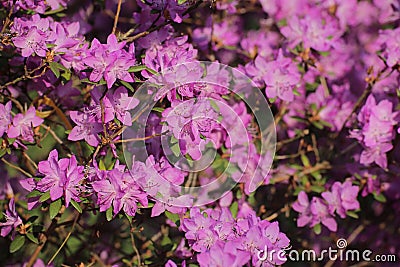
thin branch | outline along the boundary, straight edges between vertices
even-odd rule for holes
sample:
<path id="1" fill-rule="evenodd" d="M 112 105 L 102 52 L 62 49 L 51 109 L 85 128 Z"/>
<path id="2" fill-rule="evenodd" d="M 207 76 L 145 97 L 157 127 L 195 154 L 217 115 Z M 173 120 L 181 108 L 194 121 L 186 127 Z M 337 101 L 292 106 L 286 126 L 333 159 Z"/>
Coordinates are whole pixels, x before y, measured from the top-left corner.
<path id="1" fill-rule="evenodd" d="M 122 0 L 119 0 L 118 3 L 116 14 L 114 20 L 113 28 L 112 30 L 112 34 L 115 34 L 117 26 L 120 13 L 122 2 Z"/>
<path id="2" fill-rule="evenodd" d="M 41 243 L 37 247 L 31 256 L 26 266 L 27 267 L 32 267 L 36 261 L 41 251 L 45 245 L 48 239 L 49 234 L 56 228 L 57 224 L 57 220 L 55 219 L 53 219 L 51 224 L 47 230 L 46 233 L 40 235 L 40 241 Z"/>
<path id="3" fill-rule="evenodd" d="M 0 90 L 4 89 L 11 85 L 13 85 L 19 82 L 24 80 L 37 78 L 43 75 L 45 75 L 44 74 L 48 67 L 46 64 L 46 61 L 43 61 L 40 65 L 32 70 L 29 71 L 25 70 L 25 72 L 22 76 L 18 77 L 13 80 L 2 85 L 0 85 Z M 33 74 L 37 71 L 43 68 L 44 66 L 44 68 L 41 73 L 37 75 L 31 76 Z"/>
<path id="4" fill-rule="evenodd" d="M 76 225 L 78 220 L 79 220 L 80 216 L 80 214 L 76 216 L 71 228 L 71 229 L 67 235 L 63 242 L 59 248 L 51 258 L 47 264 L 47 266 L 51 264 L 62 249 L 65 245 L 72 234 Z"/>
<path id="5" fill-rule="evenodd" d="M 49 126 L 42 124 L 43 125 L 39 125 L 48 131 L 59 144 L 63 144 L 63 142 Z"/>
<path id="6" fill-rule="evenodd" d="M 127 42 L 132 42 L 153 32 L 160 29 L 169 24 L 173 22 L 170 20 L 168 20 L 158 26 L 154 27 L 151 27 L 146 31 L 139 33 L 131 37 L 127 38 L 126 39 Z M 185 12 L 183 12 L 182 16 L 184 16 L 189 13 L 193 10 L 197 8 L 203 1 L 197 1 L 194 5 L 189 7 Z"/>
<path id="7" fill-rule="evenodd" d="M 112 143 L 125 143 L 130 142 L 143 141 L 159 136 L 163 135 L 161 134 L 152 134 L 154 135 L 144 137 L 142 138 L 137 138 L 123 139 L 117 140 Z"/>
<path id="8" fill-rule="evenodd" d="M 131 222 L 130 223 L 130 236 L 133 250 L 135 251 L 137 259 L 138 259 L 138 266 L 139 266 L 143 265 L 141 263 L 141 258 L 140 253 L 137 247 L 136 248 L 135 239 L 133 235 L 133 226 Z M 133 259 L 132 260 L 133 262 Z"/>
<path id="9" fill-rule="evenodd" d="M 1 31 L 0 34 L 3 34 L 9 25 L 10 25 L 11 21 L 11 17 L 14 9 L 15 1 L 12 1 L 12 4 L 9 11 L 4 23 Z"/>
<path id="10" fill-rule="evenodd" d="M 6 159 L 2 158 L 1 159 L 2 161 L 9 166 L 19 171 L 25 175 L 26 176 L 30 178 L 34 177 L 32 176 L 34 175 L 32 175 L 18 166 L 15 165 L 7 161 Z"/>
<path id="11" fill-rule="evenodd" d="M 33 168 L 38 169 L 38 166 L 35 161 L 33 161 L 31 157 L 24 151 L 23 150 L 22 155 L 35 167 Z"/>

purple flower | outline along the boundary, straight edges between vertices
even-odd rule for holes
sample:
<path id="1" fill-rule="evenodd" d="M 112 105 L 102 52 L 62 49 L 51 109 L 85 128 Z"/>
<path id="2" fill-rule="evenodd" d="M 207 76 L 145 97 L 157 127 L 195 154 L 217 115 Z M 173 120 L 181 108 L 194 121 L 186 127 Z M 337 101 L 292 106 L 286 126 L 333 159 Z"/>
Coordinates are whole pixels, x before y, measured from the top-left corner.
<path id="1" fill-rule="evenodd" d="M 347 210 L 355 210 L 359 208 L 359 204 L 357 198 L 359 188 L 352 185 L 351 181 L 347 181 L 342 184 L 340 182 L 336 182 L 332 185 L 331 192 L 324 192 L 320 195 L 328 202 L 329 212 L 333 215 L 335 211 L 341 218 L 345 218 Z"/>
<path id="2" fill-rule="evenodd" d="M 381 143 L 383 144 L 379 144 L 374 147 L 364 149 L 361 154 L 360 159 L 360 163 L 365 165 L 369 165 L 373 163 L 375 163 L 382 168 L 385 169 L 387 168 L 387 157 L 386 153 L 391 150 L 392 150 L 393 146 L 391 143 Z"/>
<path id="3" fill-rule="evenodd" d="M 200 264 L 200 266 L 205 267 L 211 267 L 216 266 L 214 267 L 231 266 L 238 266 L 240 265 L 235 265 L 236 257 L 240 255 L 234 255 L 234 251 L 232 251 L 232 247 L 229 246 L 229 244 L 222 242 L 218 242 L 209 250 L 204 252 L 197 255 L 197 259 Z"/>
<path id="4" fill-rule="evenodd" d="M 102 100 L 104 108 L 104 122 L 106 123 L 112 121 L 116 116 L 124 125 L 131 126 L 132 122 L 131 114 L 128 112 L 133 109 L 138 105 L 139 101 L 138 99 L 129 96 L 126 88 L 122 87 L 118 87 L 115 91 L 111 90 L 104 96 Z M 88 112 L 95 114 L 97 122 L 102 122 L 102 115 L 101 110 L 100 99 L 103 94 L 102 90 L 98 86 L 91 91 L 92 99 L 90 107 L 87 108 Z"/>
<path id="5" fill-rule="evenodd" d="M 297 201 L 293 205 L 294 210 L 300 213 L 299 217 L 297 221 L 297 226 L 302 227 L 308 224 L 312 227 L 320 223 L 326 226 L 330 231 L 336 232 L 337 228 L 337 224 L 336 222 L 329 212 L 328 207 L 323 201 L 322 199 L 317 197 L 313 197 L 310 204 L 307 194 L 303 191 L 301 191 L 298 196 Z"/>
<path id="6" fill-rule="evenodd" d="M 97 204 L 98 204 L 100 208 L 100 212 L 103 212 L 110 208 L 117 195 L 118 187 L 117 181 L 115 181 L 112 175 L 106 174 L 109 172 L 105 171 L 98 171 L 103 175 L 99 175 L 99 177 L 102 177 L 102 180 L 96 181 L 92 183 L 93 189 L 97 195 Z"/>
<path id="7" fill-rule="evenodd" d="M 107 87 L 110 89 L 117 79 L 119 79 L 128 82 L 132 82 L 134 81 L 131 75 L 128 71 L 128 69 L 132 66 L 134 66 L 135 62 L 133 59 L 125 58 L 120 55 L 110 55 L 105 61 L 107 67 L 106 68 L 104 72 L 104 77 L 107 83 Z"/>
<path id="8" fill-rule="evenodd" d="M 115 165 L 113 170 L 107 171 L 97 170 L 99 180 L 93 182 L 92 186 L 97 195 L 97 203 L 100 207 L 100 211 L 105 211 L 112 206 L 114 214 L 116 214 L 123 209 L 126 214 L 131 216 L 135 216 L 138 201 L 142 206 L 146 207 L 148 204 L 147 194 L 143 192 L 130 175 L 130 173 L 125 171 L 125 166 L 121 165 L 117 162 Z"/>
<path id="9" fill-rule="evenodd" d="M 14 198 L 11 198 L 8 207 L 5 214 L 4 215 L 6 219 L 6 221 L 4 222 L 0 222 L 0 226 L 1 230 L 0 235 L 4 237 L 8 235 L 11 231 L 16 229 L 18 226 L 22 224 L 22 221 L 15 209 L 15 202 Z"/>
<path id="10" fill-rule="evenodd" d="M 137 208 L 138 201 L 143 207 L 147 207 L 148 201 L 147 195 L 135 182 L 129 173 L 125 172 L 123 175 L 122 179 L 119 183 L 118 193 L 116 199 L 114 202 L 114 213 L 120 212 L 121 208 L 127 214 L 131 216 L 135 215 Z"/>
<path id="11" fill-rule="evenodd" d="M 144 65 L 158 72 L 161 72 L 171 67 L 175 67 L 181 63 L 190 62 L 194 61 L 197 55 L 197 50 L 193 48 L 191 44 L 187 42 L 189 36 L 183 36 L 177 38 L 171 39 L 167 41 L 162 45 L 155 45 L 149 48 L 146 52 L 145 57 L 143 61 Z M 142 75 L 146 77 L 151 77 L 152 75 L 147 72 L 143 70 Z"/>
<path id="12" fill-rule="evenodd" d="M 133 109 L 139 104 L 139 100 L 135 98 L 131 97 L 130 98 L 127 91 L 125 87 L 120 87 L 115 90 L 115 91 L 112 97 L 110 97 L 117 119 L 121 121 L 124 125 L 131 126 L 132 124 L 132 120 L 131 115 L 128 111 Z"/>
<path id="13" fill-rule="evenodd" d="M 164 267 L 178 267 L 176 263 L 171 260 L 168 260 Z"/>
<path id="14" fill-rule="evenodd" d="M 13 119 L 13 123 L 7 132 L 8 137 L 12 138 L 16 138 L 21 136 L 21 139 L 30 142 L 34 142 L 34 134 L 32 130 L 33 127 L 36 127 L 43 123 L 44 120 L 36 115 L 36 111 L 34 107 L 32 106 L 27 110 L 25 114 L 17 114 Z"/>
<path id="15" fill-rule="evenodd" d="M 21 48 L 22 56 L 25 57 L 29 57 L 34 53 L 41 57 L 45 57 L 47 49 L 46 44 L 47 39 L 48 35 L 48 31 L 50 20 L 46 18 L 47 19 L 43 19 L 37 14 L 32 16 L 30 21 L 24 19 L 17 18 L 14 20 L 14 24 L 11 31 L 17 34 L 17 36 L 11 39 L 16 47 Z"/>
<path id="16" fill-rule="evenodd" d="M 177 23 L 181 23 L 183 18 L 184 18 L 183 13 L 188 7 L 188 2 L 183 2 L 182 4 L 178 3 L 181 1 L 173 0 L 169 1 L 161 0 L 149 0 L 146 4 L 139 2 L 138 3 L 142 8 L 147 6 L 148 5 L 154 10 L 158 10 L 162 12 L 163 14 L 167 14 L 166 16 L 170 17 L 173 21 Z"/>
<path id="17" fill-rule="evenodd" d="M 46 37 L 41 34 L 34 28 L 25 35 L 26 36 L 21 36 L 13 38 L 13 42 L 16 47 L 21 48 L 22 56 L 24 57 L 28 57 L 34 53 L 41 57 L 45 57 L 47 48 L 45 43 Z"/>
<path id="18" fill-rule="evenodd" d="M 300 213 L 300 214 L 297 220 L 297 226 L 299 227 L 303 227 L 311 222 L 312 218 L 310 207 L 310 203 L 307 194 L 303 191 L 302 191 L 298 194 L 298 198 L 296 202 L 294 202 L 293 206 L 292 206 L 294 210 Z"/>
<path id="19" fill-rule="evenodd" d="M 338 231 L 337 230 L 337 224 L 333 217 L 329 214 L 328 208 L 326 204 L 322 201 L 322 199 L 315 197 L 314 196 L 311 202 L 310 209 L 313 216 L 312 222 L 311 222 L 310 226 L 313 227 L 318 224 L 321 223 L 325 226 L 330 230 L 334 232 Z"/>
<path id="20" fill-rule="evenodd" d="M 326 51 L 337 45 L 338 40 L 342 33 L 336 21 L 330 17 L 321 15 L 320 11 L 316 9 L 312 9 L 311 14 L 307 14 L 307 16 L 301 17 L 296 15 L 288 18 L 287 26 L 281 27 L 281 33 L 288 39 L 292 48 L 302 42 L 304 48 L 312 48 L 321 51 Z"/>
<path id="21" fill-rule="evenodd" d="M 76 141 L 84 139 L 89 145 L 94 146 L 98 146 L 100 139 L 97 134 L 101 132 L 102 128 L 101 124 L 95 121 L 94 117 L 89 114 L 85 112 L 71 111 L 70 114 L 71 119 L 77 124 L 71 131 L 68 137 L 68 140 Z"/>
<path id="22" fill-rule="evenodd" d="M 394 28 L 396 29 L 386 30 L 380 31 L 379 42 L 383 48 L 383 54 L 387 61 L 388 66 L 392 67 L 399 63 L 400 63 L 400 44 L 399 46 L 400 40 L 400 28 Z"/>
<path id="23" fill-rule="evenodd" d="M 12 102 L 10 101 L 5 104 L 6 105 L 0 104 L 0 137 L 7 131 L 8 127 L 11 122 L 11 114 Z"/>
<path id="24" fill-rule="evenodd" d="M 83 166 L 79 166 L 77 165 L 77 161 L 75 155 L 71 155 L 73 156 L 69 159 L 68 167 L 67 165 L 65 180 L 61 181 L 63 185 L 64 194 L 66 207 L 68 207 L 71 200 L 71 199 L 77 202 L 81 201 L 79 196 L 82 188 L 81 189 L 80 183 L 84 178 L 83 170 L 84 168 Z"/>
<path id="25" fill-rule="evenodd" d="M 63 196 L 65 197 L 65 204 L 67 208 L 71 200 L 72 199 L 80 203 L 79 192 L 79 182 L 84 179 L 83 170 L 83 166 L 78 166 L 74 154 L 70 159 L 66 158 L 58 159 L 58 154 L 57 150 L 52 150 L 49 155 L 48 160 L 39 162 L 38 167 L 39 172 L 45 175 L 37 184 L 36 189 L 42 192 L 50 191 L 50 197 L 52 201 L 56 200 Z"/>
<path id="26" fill-rule="evenodd" d="M 66 7 L 67 5 L 67 1 L 65 0 L 46 0 L 46 2 L 51 8 L 51 10 L 55 10 L 61 7 Z"/>
<path id="27" fill-rule="evenodd" d="M 110 89 L 118 78 L 127 82 L 132 82 L 134 81 L 131 75 L 128 71 L 130 67 L 135 65 L 135 58 L 133 54 L 134 48 L 132 45 L 129 53 L 123 49 L 127 43 L 125 42 L 118 43 L 116 36 L 112 34 L 107 37 L 107 44 L 102 44 L 96 39 L 93 40 L 88 56 L 84 59 L 84 63 L 93 69 L 89 77 L 90 81 L 96 82 L 100 81 L 103 76 L 107 83 L 107 87 Z"/>
<path id="28" fill-rule="evenodd" d="M 388 100 L 383 100 L 376 104 L 376 100 L 372 94 L 368 98 L 357 117 L 359 123 L 362 129 L 355 129 L 350 132 L 350 136 L 357 139 L 362 144 L 364 148 L 361 154 L 360 163 L 365 165 L 369 165 L 374 162 L 383 169 L 387 168 L 387 158 L 386 153 L 391 150 L 392 150 L 393 146 L 391 142 L 394 137 L 394 127 L 398 122 L 398 112 L 392 112 L 393 104 Z"/>
<path id="29" fill-rule="evenodd" d="M 181 102 L 179 101 L 174 101 L 171 108 L 164 110 L 163 116 L 168 124 L 168 127 L 172 132 L 175 138 L 179 140 L 179 143 L 182 153 L 190 155 L 193 159 L 198 160 L 201 156 L 201 150 L 204 148 L 205 142 L 201 137 L 201 135 L 206 137 L 210 136 L 211 132 L 216 126 L 216 122 L 219 114 L 213 109 L 209 100 L 207 99 L 199 99 L 195 104 L 193 100 L 190 100 Z"/>
<path id="30" fill-rule="evenodd" d="M 283 56 L 282 50 L 279 50 L 277 59 L 273 61 L 268 62 L 263 58 L 259 56 L 254 60 L 254 65 L 250 64 L 246 66 L 246 72 L 250 75 L 254 77 L 259 82 L 264 81 L 266 85 L 266 93 L 268 97 L 273 98 L 278 97 L 283 100 L 288 101 L 292 101 L 294 98 L 293 89 L 295 89 L 298 84 L 300 80 L 300 76 L 295 65 L 292 60 Z"/>

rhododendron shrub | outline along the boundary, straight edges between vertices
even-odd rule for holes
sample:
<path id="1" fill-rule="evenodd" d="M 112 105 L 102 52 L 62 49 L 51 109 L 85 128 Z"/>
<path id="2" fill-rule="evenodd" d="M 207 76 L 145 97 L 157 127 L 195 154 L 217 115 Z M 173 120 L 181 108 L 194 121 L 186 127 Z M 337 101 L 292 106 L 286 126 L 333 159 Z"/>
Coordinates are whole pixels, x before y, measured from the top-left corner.
<path id="1" fill-rule="evenodd" d="M 393 254 L 399 261 L 400 195 L 400 105 L 400 3 L 396 0 L 254 0 L 249 1 L 229 0 L 106 0 L 72 1 L 58 0 L 0 0 L 0 249 L 0 266 L 299 266 L 290 256 L 289 251 L 313 249 L 318 253 L 329 246 L 335 248 L 336 241 L 346 239 L 350 248 L 372 251 L 372 255 Z M 324 258 L 318 264 L 345 266 L 358 263 L 355 259 L 345 262 Z"/>

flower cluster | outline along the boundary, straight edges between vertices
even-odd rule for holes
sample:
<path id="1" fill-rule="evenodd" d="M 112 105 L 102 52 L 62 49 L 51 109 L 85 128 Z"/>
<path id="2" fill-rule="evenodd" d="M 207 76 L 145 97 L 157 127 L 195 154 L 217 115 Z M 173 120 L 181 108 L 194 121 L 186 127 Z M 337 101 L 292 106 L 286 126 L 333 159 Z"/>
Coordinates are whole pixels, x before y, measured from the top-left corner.
<path id="1" fill-rule="evenodd" d="M 313 197 L 310 202 L 306 192 L 302 191 L 299 193 L 297 201 L 293 205 L 293 209 L 299 213 L 299 216 L 297 220 L 297 226 L 302 227 L 309 224 L 312 227 L 317 227 L 321 223 L 330 230 L 336 232 L 337 230 L 337 223 L 334 219 L 335 213 L 342 218 L 346 218 L 346 212 L 360 209 L 359 203 L 357 200 L 358 190 L 358 186 L 353 186 L 351 181 L 345 181 L 344 183 L 336 182 L 332 185 L 331 190 L 322 193 L 322 198 L 317 197 Z"/>
<path id="2" fill-rule="evenodd" d="M 277 266 L 287 261 L 279 255 L 263 255 L 268 251 L 286 251 L 290 244 L 296 250 L 327 247 L 338 238 L 352 236 L 352 246 L 360 250 L 384 251 L 400 256 L 398 236 L 400 205 L 400 114 L 400 2 L 396 0 L 222 0 L 214 1 L 186 0 L 70 0 L 0 0 L 0 181 L 0 247 L 10 246 L 0 257 L 0 266 L 81 266 L 85 265 L 136 266 Z"/>
<path id="3" fill-rule="evenodd" d="M 93 69 L 89 77 L 90 81 L 95 82 L 99 82 L 104 77 L 109 89 L 115 82 L 118 79 L 128 82 L 133 82 L 133 79 L 131 75 L 128 71 L 130 67 L 135 65 L 134 45 L 129 46 L 129 52 L 123 49 L 127 42 L 119 42 L 114 34 L 108 36 L 106 44 L 101 44 L 96 38 L 92 41 L 90 49 L 86 51 L 86 57 L 82 60 L 86 65 Z"/>
<path id="4" fill-rule="evenodd" d="M 286 261 L 275 255 L 259 259 L 259 252 L 263 251 L 266 253 L 273 250 L 277 251 L 281 251 L 289 246 L 289 240 L 286 235 L 279 230 L 279 224 L 276 222 L 272 223 L 260 220 L 252 209 L 248 205 L 244 204 L 240 209 L 235 217 L 228 208 L 207 209 L 201 212 L 198 208 L 191 209 L 189 218 L 184 218 L 181 223 L 181 228 L 185 232 L 185 236 L 194 251 L 199 252 L 197 259 L 202 266 L 221 266 L 225 264 L 230 264 L 233 266 L 241 266 L 250 260 L 254 266 L 273 266 L 282 264 Z"/>
<path id="5" fill-rule="evenodd" d="M 24 141 L 30 142 L 30 143 L 34 142 L 34 127 L 37 127 L 42 124 L 44 120 L 36 115 L 36 111 L 33 106 L 28 109 L 25 113 L 19 113 L 12 117 L 11 114 L 12 103 L 9 101 L 4 105 L 0 103 L 0 120 L 1 124 L 0 129 L 0 136 L 3 136 L 5 132 L 8 138 L 18 138 Z"/>
<path id="6" fill-rule="evenodd" d="M 89 106 L 84 108 L 83 111 L 71 111 L 70 114 L 71 119 L 76 125 L 69 134 L 68 139 L 74 141 L 85 139 L 88 144 L 92 146 L 96 146 L 100 143 L 100 138 L 98 135 L 103 129 L 102 124 L 112 122 L 116 117 L 123 125 L 132 126 L 132 119 L 129 111 L 135 108 L 138 104 L 138 100 L 129 96 L 125 87 L 119 87 L 114 92 L 108 91 L 104 96 L 104 98 L 100 88 L 96 88 L 91 92 L 92 96 L 92 100 Z"/>
<path id="7" fill-rule="evenodd" d="M 387 100 L 382 100 L 377 104 L 376 99 L 372 96 L 370 96 L 361 110 L 357 117 L 359 123 L 362 129 L 356 129 L 351 132 L 351 136 L 359 141 L 364 147 L 360 157 L 360 163 L 366 165 L 370 165 L 371 163 L 375 163 L 382 168 L 387 168 L 387 157 L 386 153 L 393 149 L 392 141 L 395 135 L 394 132 L 394 127 L 398 122 L 398 112 L 393 112 L 393 103 Z"/>

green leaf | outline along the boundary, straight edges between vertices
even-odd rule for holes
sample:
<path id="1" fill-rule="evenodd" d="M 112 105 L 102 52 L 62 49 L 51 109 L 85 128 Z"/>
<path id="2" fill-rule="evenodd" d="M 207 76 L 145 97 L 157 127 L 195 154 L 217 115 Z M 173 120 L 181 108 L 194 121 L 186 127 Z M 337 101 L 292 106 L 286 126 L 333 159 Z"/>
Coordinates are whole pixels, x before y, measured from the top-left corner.
<path id="1" fill-rule="evenodd" d="M 180 219 L 178 214 L 175 214 L 168 211 L 165 211 L 165 214 L 167 218 L 168 218 L 176 224 L 177 224 L 177 223 Z"/>
<path id="2" fill-rule="evenodd" d="M 166 109 L 159 107 L 155 107 L 153 108 L 152 109 L 152 110 L 157 112 L 161 113 Z"/>
<path id="3" fill-rule="evenodd" d="M 279 27 L 282 27 L 287 25 L 287 19 L 285 18 L 280 20 L 277 22 L 277 23 Z"/>
<path id="4" fill-rule="evenodd" d="M 310 187 L 312 191 L 317 193 L 321 193 L 325 191 L 325 188 L 323 186 L 317 185 L 313 185 Z"/>
<path id="5" fill-rule="evenodd" d="M 56 77 L 59 78 L 60 76 L 60 71 L 58 67 L 56 62 L 50 62 L 49 65 L 50 68 Z"/>
<path id="6" fill-rule="evenodd" d="M 359 218 L 358 214 L 356 212 L 352 211 L 347 211 L 346 214 L 350 217 L 357 219 Z"/>
<path id="7" fill-rule="evenodd" d="M 173 153 L 176 157 L 179 157 L 181 153 L 179 143 L 175 143 L 177 144 L 172 145 L 170 148 Z"/>
<path id="8" fill-rule="evenodd" d="M 292 119 L 299 122 L 305 122 L 307 121 L 303 118 L 298 116 L 291 116 Z"/>
<path id="9" fill-rule="evenodd" d="M 38 239 L 31 233 L 29 231 L 27 234 L 26 232 L 26 237 L 31 241 L 36 244 L 40 244 L 39 243 Z"/>
<path id="10" fill-rule="evenodd" d="M 80 213 L 82 213 L 82 209 L 80 205 L 75 200 L 71 200 L 71 203 L 74 208 Z"/>
<path id="11" fill-rule="evenodd" d="M 322 120 L 318 121 L 323 125 L 329 128 L 333 128 L 333 125 L 330 123 L 326 121 Z"/>
<path id="12" fill-rule="evenodd" d="M 41 192 L 37 190 L 34 190 L 25 196 L 28 198 L 35 197 L 42 195 L 42 192 Z"/>
<path id="13" fill-rule="evenodd" d="M 307 156 L 303 153 L 301 155 L 301 160 L 304 166 L 306 167 L 310 167 L 311 165 L 309 160 Z"/>
<path id="14" fill-rule="evenodd" d="M 111 221 L 113 217 L 113 210 L 112 205 L 111 207 L 107 209 L 106 213 L 106 217 L 107 221 Z"/>
<path id="15" fill-rule="evenodd" d="M 144 65 L 135 65 L 137 66 L 133 66 L 128 69 L 128 72 L 139 72 L 146 69 L 147 67 Z"/>
<path id="16" fill-rule="evenodd" d="M 39 202 L 43 203 L 44 202 L 48 200 L 49 198 L 50 200 L 50 192 L 48 191 L 46 192 L 39 198 Z"/>
<path id="17" fill-rule="evenodd" d="M 134 92 L 135 90 L 131 84 L 125 81 L 121 80 L 118 81 L 125 87 L 131 91 Z"/>
<path id="18" fill-rule="evenodd" d="M 65 10 L 65 9 L 64 7 L 60 7 L 60 8 L 54 10 L 50 10 L 44 13 L 44 15 L 52 15 L 60 12 Z"/>
<path id="19" fill-rule="evenodd" d="M 313 227 L 314 232 L 318 235 L 321 233 L 321 224 L 318 224 Z"/>
<path id="20" fill-rule="evenodd" d="M 134 217 L 129 215 L 125 213 L 125 215 L 129 222 L 132 224 L 132 221 Z"/>
<path id="21" fill-rule="evenodd" d="M 170 143 L 173 144 L 178 143 L 179 140 L 177 139 L 172 135 L 171 134 Z"/>
<path id="22" fill-rule="evenodd" d="M 310 173 L 316 180 L 320 180 L 322 177 L 321 173 L 319 171 L 315 171 L 315 172 Z"/>
<path id="23" fill-rule="evenodd" d="M 63 72 L 65 73 L 61 74 L 61 78 L 62 77 L 67 81 L 69 81 L 70 80 L 72 75 L 70 71 L 66 71 L 68 72 Z"/>
<path id="24" fill-rule="evenodd" d="M 122 261 L 125 265 L 126 263 L 126 266 L 132 266 L 132 264 L 130 260 L 126 259 L 122 259 Z"/>
<path id="25" fill-rule="evenodd" d="M 0 158 L 6 154 L 6 149 L 0 149 Z"/>
<path id="26" fill-rule="evenodd" d="M 51 203 L 50 202 L 49 210 L 50 214 L 50 218 L 53 219 L 57 216 L 58 213 L 61 208 L 62 205 L 61 198 L 60 198 L 55 201 Z"/>
<path id="27" fill-rule="evenodd" d="M 100 160 L 99 163 L 99 169 L 102 170 L 107 170 L 106 166 L 105 165 L 103 160 Z"/>
<path id="28" fill-rule="evenodd" d="M 159 74 L 158 73 L 158 72 L 150 68 L 146 67 L 146 70 L 152 74 L 155 75 Z"/>
<path id="29" fill-rule="evenodd" d="M 234 202 L 230 207 L 230 211 L 231 211 L 233 217 L 236 219 L 238 212 L 238 202 Z"/>
<path id="30" fill-rule="evenodd" d="M 88 79 L 89 78 L 85 78 L 79 81 L 87 83 L 94 85 L 105 85 L 106 83 L 106 82 L 103 77 L 99 82 L 93 82 Z"/>
<path id="31" fill-rule="evenodd" d="M 158 74 L 158 72 L 144 65 L 135 65 L 137 66 L 133 66 L 128 69 L 128 72 L 139 72 L 145 70 L 149 72 L 154 75 L 157 74 Z"/>
<path id="32" fill-rule="evenodd" d="M 11 242 L 9 250 L 10 253 L 13 253 L 17 251 L 24 245 L 25 241 L 25 236 L 22 236 L 20 235 L 18 236 Z"/>
<path id="33" fill-rule="evenodd" d="M 386 198 L 382 193 L 378 194 L 377 193 L 373 193 L 374 199 L 380 202 L 385 203 L 387 201 Z"/>
<path id="34" fill-rule="evenodd" d="M 319 54 L 324 57 L 331 55 L 330 54 L 330 52 L 328 51 L 319 51 Z"/>
<path id="35" fill-rule="evenodd" d="M 293 193 L 294 196 L 298 196 L 298 194 L 302 191 L 304 191 L 304 188 L 300 186 L 298 187 L 297 187 Z"/>
<path id="36" fill-rule="evenodd" d="M 325 127 L 324 126 L 321 122 L 315 121 L 313 121 L 312 124 L 317 128 L 321 130 Z"/>
<path id="37" fill-rule="evenodd" d="M 161 246 L 164 246 L 172 244 L 172 240 L 167 236 L 165 235 L 162 240 L 161 242 Z"/>

